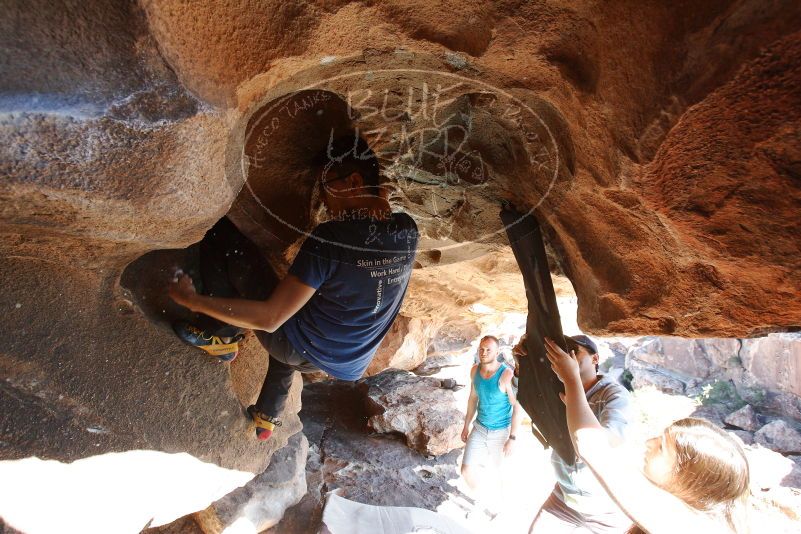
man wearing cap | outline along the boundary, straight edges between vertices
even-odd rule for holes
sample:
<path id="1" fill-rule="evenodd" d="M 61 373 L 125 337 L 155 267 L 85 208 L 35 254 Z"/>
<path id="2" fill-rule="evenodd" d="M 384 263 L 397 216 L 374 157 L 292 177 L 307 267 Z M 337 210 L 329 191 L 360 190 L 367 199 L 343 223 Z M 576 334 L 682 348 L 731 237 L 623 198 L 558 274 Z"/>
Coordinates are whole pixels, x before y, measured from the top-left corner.
<path id="1" fill-rule="evenodd" d="M 530 533 L 558 533 L 589 532 L 599 534 L 626 533 L 632 525 L 631 520 L 622 512 L 590 470 L 579 458 L 573 466 L 567 465 L 555 451 L 552 455 L 552 464 L 555 471 L 557 482 L 552 493 L 541 507 L 530 528 Z M 589 404 L 602 426 L 608 430 L 611 440 L 624 441 L 629 423 L 633 419 L 630 393 L 616 381 L 598 372 L 599 360 L 597 346 L 587 335 L 577 335 L 564 338 L 578 361 L 580 375 Z M 517 357 L 526 357 L 525 343 L 518 343 L 512 353 Z"/>

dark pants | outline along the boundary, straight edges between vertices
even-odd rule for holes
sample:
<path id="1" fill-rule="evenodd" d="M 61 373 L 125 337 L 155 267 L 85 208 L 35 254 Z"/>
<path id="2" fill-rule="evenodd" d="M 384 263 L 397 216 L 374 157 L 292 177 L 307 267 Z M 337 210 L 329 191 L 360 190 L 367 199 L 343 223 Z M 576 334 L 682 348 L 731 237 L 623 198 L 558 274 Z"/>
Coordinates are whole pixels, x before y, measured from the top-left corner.
<path id="1" fill-rule="evenodd" d="M 254 300 L 266 300 L 279 281 L 277 277 L 256 246 L 242 234 L 227 218 L 223 218 L 210 229 L 200 244 L 200 263 L 201 283 L 200 292 L 209 296 L 225 298 L 242 298 Z M 269 365 L 267 374 L 256 404 L 257 410 L 267 416 L 278 417 L 284 409 L 295 372 L 313 372 L 318 370 L 298 353 L 287 339 L 281 328 L 274 333 L 257 330 L 256 335 L 269 354 Z M 195 324 L 207 333 L 222 337 L 233 337 L 245 330 L 205 315 L 199 314 Z"/>
<path id="2" fill-rule="evenodd" d="M 276 417 L 280 416 L 285 406 L 293 379 L 296 372 L 308 373 L 320 370 L 309 362 L 291 345 L 281 327 L 276 332 L 272 333 L 261 331 L 256 332 L 257 337 L 270 354 L 268 372 L 255 405 L 258 411 L 267 416 Z"/>
<path id="3" fill-rule="evenodd" d="M 202 294 L 213 297 L 264 300 L 271 294 L 278 282 L 278 278 L 255 244 L 245 237 L 228 218 L 223 218 L 208 231 L 200 243 L 199 252 L 199 267 L 201 278 L 198 290 Z M 207 333 L 222 337 L 231 337 L 243 332 L 241 328 L 233 326 L 200 313 L 195 324 Z"/>

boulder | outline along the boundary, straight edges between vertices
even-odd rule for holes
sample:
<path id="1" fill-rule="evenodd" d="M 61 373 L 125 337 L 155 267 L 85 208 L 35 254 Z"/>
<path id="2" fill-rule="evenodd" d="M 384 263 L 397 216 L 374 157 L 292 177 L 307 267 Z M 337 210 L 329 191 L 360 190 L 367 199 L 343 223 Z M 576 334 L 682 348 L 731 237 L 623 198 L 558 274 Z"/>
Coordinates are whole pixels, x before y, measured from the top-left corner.
<path id="1" fill-rule="evenodd" d="M 728 413 L 728 409 L 716 403 L 703 403 L 693 411 L 692 416 L 702 418 L 720 427 L 725 427 L 724 420 L 725 415 Z"/>
<path id="2" fill-rule="evenodd" d="M 481 334 L 480 326 L 474 321 L 467 319 L 451 319 L 446 322 L 437 330 L 430 343 L 428 349 L 428 355 L 442 355 L 460 352 L 469 348 L 473 342 L 477 340 Z"/>
<path id="3" fill-rule="evenodd" d="M 467 360 L 471 361 L 468 356 L 453 354 L 452 355 L 432 356 L 427 357 L 425 361 L 411 371 L 420 376 L 428 376 L 436 374 L 444 368 L 453 367 L 457 367 L 465 364 Z"/>
<path id="4" fill-rule="evenodd" d="M 751 445 L 754 443 L 754 436 L 752 432 L 741 430 L 728 430 L 729 435 L 733 436 L 740 442 L 742 446 Z"/>
<path id="5" fill-rule="evenodd" d="M 771 334 L 764 337 L 742 340 L 742 348 L 740 352 L 740 358 L 745 371 L 738 385 L 738 391 L 743 398 L 768 412 L 801 422 L 801 333 L 784 333 L 782 334 Z"/>
<path id="6" fill-rule="evenodd" d="M 675 337 L 648 337 L 640 340 L 629 348 L 627 358 L 631 360 L 638 360 L 652 365 L 670 369 L 672 373 L 685 377 L 706 380 L 719 376 L 727 367 L 735 364 L 740 345 L 740 341 L 736 339 L 687 339 Z"/>
<path id="7" fill-rule="evenodd" d="M 743 430 L 754 432 L 758 430 L 762 426 L 757 417 L 757 415 L 752 406 L 748 404 L 738 410 L 728 415 L 723 419 L 725 423 Z"/>
<path id="8" fill-rule="evenodd" d="M 626 366 L 632 374 L 635 386 L 649 384 L 667 391 L 680 392 L 700 398 L 704 401 L 726 405 L 733 409 L 738 408 L 744 401 L 762 413 L 788 418 L 801 422 L 801 397 L 798 393 L 801 382 L 797 371 L 801 368 L 801 335 L 794 333 L 783 333 L 748 339 L 690 339 L 658 337 L 644 337 L 631 345 L 626 355 Z M 683 390 L 678 382 L 684 383 Z"/>
<path id="9" fill-rule="evenodd" d="M 774 451 L 785 454 L 799 454 L 801 451 L 801 433 L 786 422 L 782 420 L 776 420 L 765 425 L 755 433 L 755 442 Z"/>
<path id="10" fill-rule="evenodd" d="M 636 342 L 636 338 L 611 338 L 607 340 L 601 339 L 598 345 L 600 350 L 604 350 L 608 351 L 607 357 L 602 359 L 612 360 L 608 365 L 612 368 L 618 368 L 623 369 L 625 366 L 625 359 L 630 346 Z"/>
<path id="11" fill-rule="evenodd" d="M 781 334 L 772 334 L 762 337 L 742 340 L 742 349 L 739 353 L 743 366 L 759 383 L 771 385 L 773 389 L 795 394 L 801 397 L 801 333 L 785 333 Z"/>
<path id="12" fill-rule="evenodd" d="M 243 529 L 245 525 L 253 532 L 261 532 L 273 526 L 279 522 L 288 508 L 298 503 L 307 491 L 306 476 L 306 463 L 309 446 L 305 435 L 299 432 L 289 439 L 287 445 L 273 454 L 270 464 L 264 472 L 258 475 L 244 486 L 230 493 L 210 506 L 205 510 L 195 515 L 196 520 L 201 526 L 205 534 L 218 534 L 231 529 Z"/>
<path id="13" fill-rule="evenodd" d="M 744 447 L 750 470 L 751 502 L 751 517 L 760 527 L 760 531 L 796 533 L 798 522 L 801 518 L 801 491 L 797 488 L 801 487 L 801 470 L 795 457 L 787 457 L 757 444 Z"/>
<path id="14" fill-rule="evenodd" d="M 410 370 L 421 364 L 425 358 L 432 334 L 437 330 L 437 321 L 429 318 L 411 318 L 400 314 L 395 320 L 386 336 L 377 350 L 365 374 L 370 376 L 389 368 L 405 370 Z"/>
<path id="15" fill-rule="evenodd" d="M 399 435 L 368 433 L 365 423 L 368 416 L 363 392 L 351 383 L 336 381 L 308 384 L 303 391 L 302 422 L 310 443 L 309 459 L 306 468 L 308 492 L 298 504 L 288 510 L 279 524 L 267 531 L 271 534 L 293 534 L 319 531 L 321 514 L 328 492 L 335 491 L 349 498 L 367 504 L 386 506 L 410 506 L 436 510 L 449 499 L 462 496 L 451 483 L 458 478 L 458 450 L 438 457 L 422 457 L 419 452 L 406 446 L 405 439 Z"/>
<path id="16" fill-rule="evenodd" d="M 639 389 L 647 387 L 652 387 L 663 392 L 676 395 L 684 394 L 685 388 L 685 384 L 680 380 L 660 372 L 647 369 L 640 369 L 635 371 L 631 370 L 633 378 L 631 384 L 634 389 Z"/>
<path id="17" fill-rule="evenodd" d="M 30 533 L 64 530 L 88 532 L 139 531 L 150 521 L 153 527 L 204 508 L 265 470 L 271 454 L 300 429 L 300 378 L 295 379 L 282 426 L 269 443 L 256 441 L 242 408 L 254 401 L 266 368 L 267 354 L 258 342 L 245 342 L 236 361 L 225 365 L 177 339 L 166 322 L 150 320 L 134 302 L 123 300 L 125 293 L 115 286 L 114 273 L 88 270 L 21 258 L 0 261 L 0 283 L 15 280 L 0 293 L 0 309 L 11 310 L 0 324 L 6 344 L 0 355 L 0 366 L 4 377 L 0 391 L 0 427 L 4 428 L 0 448 L 0 513 L 11 526 Z M 48 500 L 53 513 L 43 514 L 21 503 Z M 235 378 L 239 367 L 250 369 L 247 381 Z M 57 306 L 58 320 L 45 311 Z M 43 298 L 53 304 L 44 309 L 38 301 Z M 76 481 L 81 481 L 86 490 L 76 491 Z M 47 479 L 46 485 L 33 482 Z"/>
<path id="18" fill-rule="evenodd" d="M 631 386 L 636 389 L 647 387 L 652 387 L 666 393 L 675 394 L 684 394 L 686 386 L 685 382 L 668 370 L 653 364 L 646 363 L 632 356 L 627 355 L 626 368 L 631 374 Z"/>
<path id="19" fill-rule="evenodd" d="M 460 436 L 464 421 L 464 413 L 457 404 L 453 392 L 440 387 L 440 380 L 427 377 L 420 377 L 405 371 L 389 370 L 364 380 L 362 386 L 371 415 L 368 420 L 368 425 L 373 431 L 381 433 L 397 432 L 404 435 L 408 446 L 425 455 L 443 455 L 463 445 Z"/>
<path id="20" fill-rule="evenodd" d="M 143 530 L 141 534 L 220 534 L 224 532 L 262 532 L 276 525 L 284 516 L 285 511 L 299 502 L 307 492 L 307 456 L 310 464 L 314 464 L 314 453 L 310 454 L 308 442 L 304 435 L 299 432 L 289 438 L 287 445 L 274 454 L 267 469 L 243 486 L 236 489 L 213 503 L 205 509 L 178 519 L 168 524 Z"/>
<path id="21" fill-rule="evenodd" d="M 792 471 L 784 477 L 781 482 L 782 486 L 801 489 L 801 455 L 790 455 L 786 457 L 793 461 Z"/>

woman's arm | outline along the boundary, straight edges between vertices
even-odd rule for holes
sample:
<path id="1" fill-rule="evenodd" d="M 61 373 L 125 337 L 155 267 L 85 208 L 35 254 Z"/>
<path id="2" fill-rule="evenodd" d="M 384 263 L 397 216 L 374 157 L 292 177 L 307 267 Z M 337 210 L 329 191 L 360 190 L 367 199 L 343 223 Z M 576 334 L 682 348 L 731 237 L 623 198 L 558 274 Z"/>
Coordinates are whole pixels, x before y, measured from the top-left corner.
<path id="1" fill-rule="evenodd" d="M 652 534 L 702 531 L 708 534 L 726 531 L 723 527 L 690 507 L 678 498 L 650 482 L 639 469 L 631 465 L 632 459 L 621 450 L 612 446 L 609 433 L 602 427 L 589 406 L 579 375 L 579 368 L 575 353 L 567 354 L 551 340 L 545 339 L 545 346 L 547 355 L 554 371 L 565 386 L 565 393 L 560 396 L 565 403 L 568 428 L 577 453 L 593 472 L 599 481 L 624 512 L 640 527 Z"/>

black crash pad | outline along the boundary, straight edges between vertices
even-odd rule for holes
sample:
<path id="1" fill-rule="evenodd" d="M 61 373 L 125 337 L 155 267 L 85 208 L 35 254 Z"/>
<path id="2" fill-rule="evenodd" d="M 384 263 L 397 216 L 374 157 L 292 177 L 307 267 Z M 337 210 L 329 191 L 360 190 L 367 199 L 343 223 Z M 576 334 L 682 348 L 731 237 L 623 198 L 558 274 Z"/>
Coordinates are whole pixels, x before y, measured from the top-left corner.
<path id="1" fill-rule="evenodd" d="M 543 338 L 549 337 L 566 350 L 567 346 L 562 332 L 561 323 L 539 224 L 532 214 L 523 215 L 505 207 L 500 215 L 516 259 L 523 276 L 528 304 L 528 314 L 526 327 L 528 356 L 520 358 L 518 400 L 546 441 L 566 463 L 572 465 L 575 461 L 575 452 L 567 428 L 565 407 L 558 394 L 564 391 L 562 383 L 555 374 L 546 355 Z"/>

